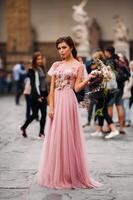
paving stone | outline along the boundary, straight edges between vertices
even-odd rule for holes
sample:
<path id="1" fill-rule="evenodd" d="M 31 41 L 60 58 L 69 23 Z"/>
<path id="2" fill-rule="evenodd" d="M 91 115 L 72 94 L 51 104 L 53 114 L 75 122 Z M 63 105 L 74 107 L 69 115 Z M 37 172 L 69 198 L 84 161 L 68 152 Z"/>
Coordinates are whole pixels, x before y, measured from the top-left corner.
<path id="1" fill-rule="evenodd" d="M 14 97 L 4 97 L 0 99 L 0 169 L 0 200 L 74 200 L 133 200 L 133 127 L 126 128 L 127 135 L 120 135 L 116 138 L 110 140 L 106 140 L 103 138 L 95 138 L 90 136 L 91 132 L 95 131 L 94 125 L 84 128 L 84 134 L 86 142 L 87 161 L 90 172 L 94 178 L 103 184 L 100 188 L 88 190 L 89 189 L 82 189 L 70 190 L 66 189 L 58 190 L 44 188 L 37 185 L 36 177 L 43 141 L 36 139 L 38 133 L 39 123 L 35 121 L 29 126 L 27 131 L 28 135 L 27 139 L 21 137 L 19 126 L 23 123 L 25 116 L 25 103 L 23 98 L 21 101 L 21 106 L 16 106 L 14 103 Z M 85 123 L 87 118 L 87 112 L 80 107 L 81 124 Z M 116 112 L 114 118 L 117 119 Z"/>

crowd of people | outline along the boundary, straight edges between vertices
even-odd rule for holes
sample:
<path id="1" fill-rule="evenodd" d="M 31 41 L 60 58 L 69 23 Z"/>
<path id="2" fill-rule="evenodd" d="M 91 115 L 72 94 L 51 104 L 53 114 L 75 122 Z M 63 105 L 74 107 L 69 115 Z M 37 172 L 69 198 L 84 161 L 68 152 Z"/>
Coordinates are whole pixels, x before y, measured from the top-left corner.
<path id="1" fill-rule="evenodd" d="M 100 90 L 91 94 L 89 99 L 91 99 L 88 111 L 88 118 L 87 123 L 82 126 L 84 127 L 89 126 L 91 122 L 93 110 L 94 106 L 95 108 L 95 114 L 100 108 L 102 111 L 102 115 L 95 115 L 94 120 L 97 127 L 96 128 L 96 132 L 95 132 L 90 135 L 95 136 L 104 136 L 108 139 L 116 136 L 119 134 L 125 134 L 124 126 L 125 127 L 126 125 L 126 127 L 131 125 L 131 116 L 130 118 L 131 113 L 131 109 L 133 93 L 133 63 L 131 60 L 130 64 L 127 59 L 124 55 L 120 54 L 115 54 L 115 50 L 113 47 L 109 47 L 104 49 L 104 51 L 99 50 L 92 55 L 92 59 L 86 62 L 86 67 L 88 74 L 97 67 L 96 62 L 97 58 L 98 59 L 102 60 L 107 66 L 109 65 L 114 73 L 114 76 L 111 81 L 108 82 L 107 87 L 106 94 L 105 96 L 103 88 Z M 118 124 L 120 128 L 118 132 L 113 121 L 113 109 L 115 105 L 116 107 L 118 118 Z M 106 128 L 104 125 L 104 119 L 107 123 Z"/>
<path id="2" fill-rule="evenodd" d="M 6 71 L 2 68 L 0 68 L 0 95 L 4 95 L 11 94 L 13 91 L 13 81 L 12 72 L 10 71 Z"/>
<path id="3" fill-rule="evenodd" d="M 97 60 L 100 59 L 106 66 L 110 66 L 113 72 L 113 78 L 107 84 L 106 96 L 104 88 L 100 88 L 100 90 L 91 93 L 92 84 L 84 88 L 79 92 L 75 92 L 78 102 L 79 103 L 84 101 L 86 91 L 90 91 L 89 99 L 88 114 L 87 123 L 83 124 L 83 128 L 91 125 L 93 119 L 96 129 L 95 133 L 91 133 L 91 136 L 103 136 L 107 139 L 117 136 L 119 134 L 126 134 L 125 127 L 131 126 L 131 108 L 133 100 L 133 61 L 129 62 L 127 58 L 120 53 L 116 54 L 114 47 L 110 46 L 102 50 L 98 50 L 93 53 L 91 59 L 87 60 L 83 60 L 83 58 L 78 56 L 76 58 L 80 63 L 84 65 L 84 77 L 85 77 L 98 67 L 97 64 Z M 27 137 L 26 129 L 29 124 L 34 119 L 38 120 L 41 118 L 40 122 L 40 131 L 38 135 L 39 139 L 44 133 L 44 129 L 46 118 L 47 103 L 48 89 L 49 88 L 46 79 L 47 75 L 46 70 L 46 59 L 41 52 L 36 52 L 33 56 L 32 61 L 30 61 L 27 68 L 22 61 L 21 61 L 14 66 L 12 72 L 7 73 L 5 77 L 1 68 L 0 83 L 1 87 L 0 92 L 3 93 L 6 87 L 6 90 L 9 94 L 14 86 L 15 90 L 15 101 L 16 105 L 20 105 L 20 97 L 24 94 L 26 105 L 26 120 L 25 125 L 21 126 L 22 136 Z M 113 119 L 114 115 L 114 107 L 116 107 L 118 122 L 114 123 Z M 41 117 L 37 113 L 40 108 L 41 113 Z M 116 126 L 119 126 L 119 132 L 116 127 Z"/>

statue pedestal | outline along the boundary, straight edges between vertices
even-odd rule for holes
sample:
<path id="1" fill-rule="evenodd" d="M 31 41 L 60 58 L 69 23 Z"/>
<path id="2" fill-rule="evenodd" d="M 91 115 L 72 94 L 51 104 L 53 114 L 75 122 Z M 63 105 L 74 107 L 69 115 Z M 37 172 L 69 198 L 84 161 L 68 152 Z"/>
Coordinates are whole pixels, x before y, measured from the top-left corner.
<path id="1" fill-rule="evenodd" d="M 91 56 L 90 55 L 89 48 L 84 46 L 77 46 L 77 52 L 78 56 L 85 57 L 87 58 Z"/>
<path id="2" fill-rule="evenodd" d="M 126 56 L 127 59 L 130 60 L 130 47 L 129 43 L 125 42 L 119 41 L 115 43 L 114 44 L 115 52 L 118 53 L 120 53 Z"/>

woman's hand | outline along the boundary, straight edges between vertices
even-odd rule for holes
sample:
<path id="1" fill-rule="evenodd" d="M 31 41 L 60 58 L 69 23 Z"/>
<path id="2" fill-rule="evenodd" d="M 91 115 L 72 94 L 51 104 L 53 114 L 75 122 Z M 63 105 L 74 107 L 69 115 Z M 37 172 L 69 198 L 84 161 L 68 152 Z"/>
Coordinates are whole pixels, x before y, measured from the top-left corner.
<path id="1" fill-rule="evenodd" d="M 40 97 L 39 96 L 38 101 L 42 103 L 44 99 L 44 97 Z"/>
<path id="2" fill-rule="evenodd" d="M 49 110 L 48 114 L 51 119 L 54 117 L 54 108 L 50 107 Z"/>
<path id="3" fill-rule="evenodd" d="M 92 74 L 90 73 L 87 78 L 89 83 L 91 80 L 92 79 L 96 78 L 98 76 L 96 74 Z"/>

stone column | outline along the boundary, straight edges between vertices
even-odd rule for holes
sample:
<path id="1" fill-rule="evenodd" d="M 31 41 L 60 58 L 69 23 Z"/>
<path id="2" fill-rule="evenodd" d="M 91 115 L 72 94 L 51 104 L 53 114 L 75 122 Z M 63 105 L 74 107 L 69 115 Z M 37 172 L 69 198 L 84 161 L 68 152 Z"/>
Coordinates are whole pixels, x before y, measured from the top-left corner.
<path id="1" fill-rule="evenodd" d="M 21 56 L 23 60 L 23 56 L 29 54 L 31 51 L 32 50 L 31 31 L 30 6 L 30 0 L 6 0 L 6 4 L 7 22 L 7 54 L 8 54 L 7 58 L 7 62 L 17 61 L 16 62 L 20 60 L 20 56 Z M 14 57 L 13 55 L 14 53 Z"/>
<path id="2" fill-rule="evenodd" d="M 31 33 L 30 14 L 30 0 L 7 0 L 7 51 L 12 52 L 16 51 L 19 52 L 29 52 L 31 47 L 30 35 Z"/>

